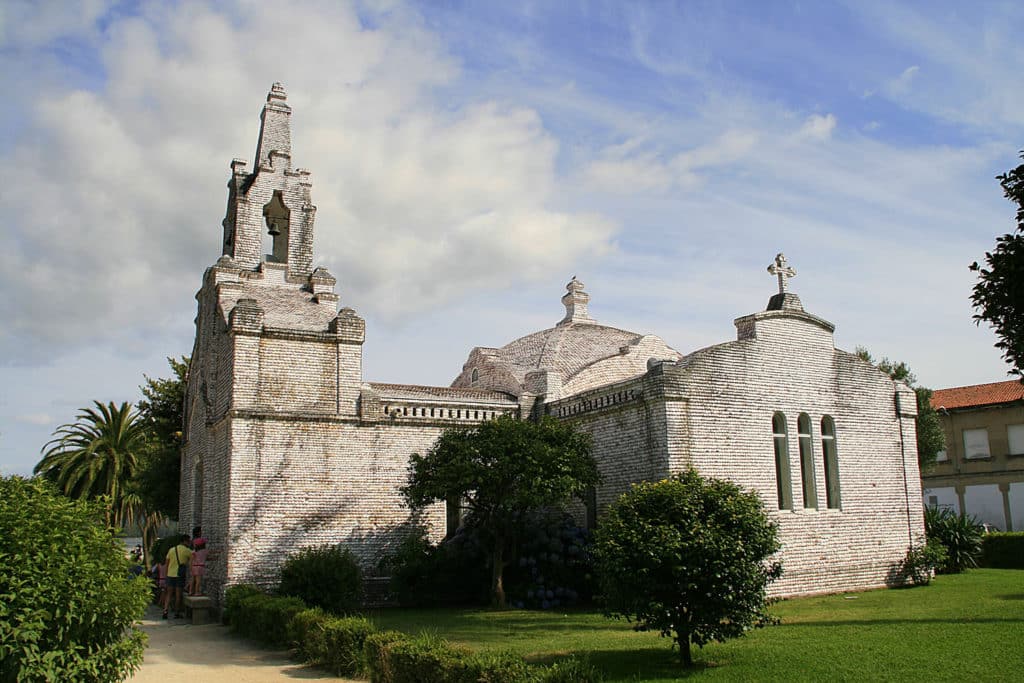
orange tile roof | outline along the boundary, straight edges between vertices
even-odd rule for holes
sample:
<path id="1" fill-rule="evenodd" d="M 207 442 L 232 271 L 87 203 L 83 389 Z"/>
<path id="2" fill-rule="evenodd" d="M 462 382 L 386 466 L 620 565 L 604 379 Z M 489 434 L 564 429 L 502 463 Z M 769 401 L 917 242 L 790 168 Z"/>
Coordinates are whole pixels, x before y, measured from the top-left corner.
<path id="1" fill-rule="evenodd" d="M 949 409 L 986 406 L 1024 400 L 1024 385 L 1018 380 L 1007 381 L 935 390 L 931 398 L 931 404 L 936 409 L 942 407 Z"/>

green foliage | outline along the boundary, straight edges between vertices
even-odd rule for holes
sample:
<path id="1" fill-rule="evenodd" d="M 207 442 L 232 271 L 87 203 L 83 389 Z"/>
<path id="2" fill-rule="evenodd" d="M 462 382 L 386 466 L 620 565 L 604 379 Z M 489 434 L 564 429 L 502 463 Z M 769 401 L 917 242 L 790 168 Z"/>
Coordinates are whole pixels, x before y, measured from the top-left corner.
<path id="1" fill-rule="evenodd" d="M 245 592 L 249 594 L 238 592 L 229 603 L 227 618 L 232 629 L 242 635 L 273 645 L 283 647 L 289 645 L 289 624 L 295 615 L 307 609 L 307 605 L 301 599 L 294 597 L 272 596 L 261 593 Z"/>
<path id="2" fill-rule="evenodd" d="M 389 650 L 392 645 L 407 640 L 406 634 L 393 630 L 383 630 L 368 635 L 364 642 L 364 662 L 371 681 L 375 683 L 385 683 L 393 680 L 393 672 L 390 665 Z"/>
<path id="3" fill-rule="evenodd" d="M 182 440 L 184 399 L 190 358 L 184 355 L 179 359 L 167 358 L 172 374 L 169 378 L 151 378 L 145 375 L 145 383 L 140 388 L 144 398 L 137 404 L 139 414 L 150 434 L 150 444 L 139 464 L 132 485 L 148 511 L 159 513 L 171 519 L 177 519 L 179 505 L 180 451 Z"/>
<path id="4" fill-rule="evenodd" d="M 392 595 L 399 605 L 420 607 L 431 606 L 479 604 L 486 601 L 489 591 L 490 576 L 486 566 L 486 555 L 481 545 L 480 536 L 474 528 L 462 527 L 438 546 L 431 543 L 424 527 L 417 527 L 398 546 L 395 553 L 381 562 L 381 569 L 391 577 L 389 587 Z"/>
<path id="5" fill-rule="evenodd" d="M 362 572 L 357 562 L 349 550 L 339 545 L 324 545 L 303 550 L 287 558 L 282 566 L 279 593 L 286 596 L 295 596 L 312 606 L 318 606 L 337 614 L 350 612 L 358 607 L 362 588 Z"/>
<path id="6" fill-rule="evenodd" d="M 996 532 L 982 535 L 982 551 L 980 564 L 985 567 L 1011 569 L 1024 569 L 1024 532 Z"/>
<path id="7" fill-rule="evenodd" d="M 932 389 L 916 386 L 916 377 L 905 362 L 896 362 L 886 358 L 876 361 L 865 347 L 857 346 L 854 353 L 863 360 L 874 365 L 887 374 L 894 380 L 904 382 L 915 391 L 918 414 L 916 420 L 918 458 L 920 467 L 924 468 L 934 464 L 938 453 L 946 448 L 944 431 L 938 414 L 931 404 Z"/>
<path id="8" fill-rule="evenodd" d="M 353 676 L 363 671 L 363 649 L 366 638 L 377 629 L 363 617 L 336 617 L 318 608 L 301 611 L 293 617 L 288 625 L 289 638 L 299 656 L 304 662 L 325 667 L 338 676 Z"/>
<path id="9" fill-rule="evenodd" d="M 87 681 L 106 682 L 123 680 L 141 664 L 146 635 L 134 627 L 149 602 L 149 586 L 145 578 L 130 578 L 122 544 L 105 524 L 103 505 L 97 502 L 69 499 L 59 494 L 48 482 L 14 477 L 0 479 L 0 668 L 0 681 Z"/>
<path id="10" fill-rule="evenodd" d="M 518 559 L 507 569 L 509 593 L 513 607 L 548 609 L 561 608 L 589 601 L 593 592 L 593 570 L 590 552 L 590 533 L 576 524 L 572 517 L 564 513 L 542 512 L 527 514 L 514 545 Z"/>
<path id="11" fill-rule="evenodd" d="M 978 274 L 978 280 L 974 285 L 971 300 L 976 312 L 973 317 L 976 323 L 987 322 L 994 330 L 998 339 L 995 346 L 1000 349 L 1011 366 L 1010 372 L 1024 378 L 1024 163 L 1004 174 L 997 177 L 1004 192 L 1004 196 L 1016 205 L 1016 229 L 997 238 L 995 248 L 985 254 L 985 265 L 981 266 L 975 261 L 969 268 Z"/>
<path id="12" fill-rule="evenodd" d="M 943 545 L 947 554 L 946 562 L 942 565 L 940 573 L 958 573 L 977 566 L 977 559 L 981 552 L 983 526 L 973 516 L 958 514 L 949 509 L 929 506 L 925 508 L 924 515 L 927 539 L 935 540 Z"/>
<path id="13" fill-rule="evenodd" d="M 148 446 L 148 432 L 137 414 L 126 401 L 119 407 L 112 402 L 106 405 L 94 400 L 94 408 L 85 408 L 80 411 L 75 422 L 61 425 L 55 431 L 52 439 L 45 445 L 43 457 L 35 467 L 34 472 L 55 483 L 60 491 L 70 498 L 85 499 L 109 498 L 109 514 L 110 523 L 118 527 L 133 523 L 139 514 L 127 495 L 129 491 L 127 484 L 136 471 L 139 459 Z"/>
<path id="14" fill-rule="evenodd" d="M 535 679 L 537 683 L 601 683 L 604 679 L 603 674 L 586 660 L 582 660 L 575 657 L 571 657 L 552 664 L 536 672 Z"/>
<path id="15" fill-rule="evenodd" d="M 225 592 L 225 602 L 222 617 L 225 624 L 231 624 L 237 622 L 241 619 L 241 604 L 247 598 L 258 595 L 264 595 L 264 592 L 257 587 L 251 584 L 236 584 L 228 587 Z"/>
<path id="16" fill-rule="evenodd" d="M 608 615 L 635 620 L 641 629 L 653 629 L 677 642 L 683 664 L 692 665 L 691 642 L 701 647 L 713 640 L 720 641 L 743 635 L 748 629 L 772 623 L 767 611 L 767 586 L 781 575 L 781 565 L 768 559 L 779 549 L 776 526 L 769 520 L 759 497 L 754 492 L 745 492 L 731 482 L 702 477 L 693 469 L 659 482 L 636 484 L 610 507 L 596 533 L 594 555 Z"/>
<path id="17" fill-rule="evenodd" d="M 900 568 L 903 581 L 909 581 L 918 586 L 928 585 L 936 572 L 945 565 L 948 555 L 945 547 L 936 539 L 929 539 L 926 543 L 914 546 L 910 548 Z"/>
<path id="18" fill-rule="evenodd" d="M 395 632 L 379 632 L 366 637 L 365 655 L 371 680 L 375 683 L 533 683 L 536 679 L 521 657 L 505 652 L 474 653 L 466 648 L 454 646 L 431 632 L 424 632 L 411 638 Z"/>
<path id="19" fill-rule="evenodd" d="M 493 602 L 505 607 L 503 579 L 506 546 L 514 536 L 517 523 L 527 511 L 562 505 L 574 496 L 582 497 L 589 488 L 597 485 L 600 477 L 592 455 L 589 435 L 576 431 L 572 425 L 546 417 L 538 421 L 521 421 L 506 416 L 472 427 L 459 427 L 446 430 L 425 457 L 415 453 L 410 460 L 410 482 L 401 490 L 412 509 L 420 509 L 437 501 L 459 500 L 468 511 L 474 523 L 484 534 L 491 558 Z"/>

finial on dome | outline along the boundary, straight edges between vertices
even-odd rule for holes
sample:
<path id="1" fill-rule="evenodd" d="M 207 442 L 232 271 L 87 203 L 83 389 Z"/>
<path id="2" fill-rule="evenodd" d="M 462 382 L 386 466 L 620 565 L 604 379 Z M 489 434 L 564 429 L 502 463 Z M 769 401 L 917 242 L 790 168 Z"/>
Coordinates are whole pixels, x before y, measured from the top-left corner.
<path id="1" fill-rule="evenodd" d="M 592 323 L 596 322 L 588 314 L 587 306 L 590 297 L 584 290 L 585 284 L 578 280 L 575 275 L 566 286 L 567 293 L 560 299 L 566 308 L 566 316 L 557 324 L 561 325 L 571 323 Z"/>

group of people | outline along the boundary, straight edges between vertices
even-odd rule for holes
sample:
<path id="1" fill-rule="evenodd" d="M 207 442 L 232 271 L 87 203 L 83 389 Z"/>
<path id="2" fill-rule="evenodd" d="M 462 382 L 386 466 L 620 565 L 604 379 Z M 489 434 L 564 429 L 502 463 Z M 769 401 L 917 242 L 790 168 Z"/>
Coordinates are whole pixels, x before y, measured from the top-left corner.
<path id="1" fill-rule="evenodd" d="M 169 549 L 164 558 L 155 558 L 158 562 L 152 569 L 152 576 L 157 580 L 160 593 L 157 601 L 163 608 L 162 618 L 168 619 L 171 605 L 175 605 L 175 618 L 182 618 L 183 591 L 192 596 L 202 595 L 202 582 L 208 555 L 205 539 L 200 527 L 194 527 L 191 536 L 183 534 L 176 545 Z"/>

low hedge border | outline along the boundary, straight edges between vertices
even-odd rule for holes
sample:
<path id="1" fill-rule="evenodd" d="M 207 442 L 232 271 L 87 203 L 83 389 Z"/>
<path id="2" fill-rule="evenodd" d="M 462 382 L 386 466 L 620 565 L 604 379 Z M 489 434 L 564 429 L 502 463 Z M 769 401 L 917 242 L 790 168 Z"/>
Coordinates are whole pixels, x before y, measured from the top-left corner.
<path id="1" fill-rule="evenodd" d="M 986 534 L 982 538 L 982 550 L 980 563 L 982 567 L 1012 569 L 1024 569 L 1024 532 L 995 532 Z"/>
<path id="2" fill-rule="evenodd" d="M 224 617 L 234 632 L 272 645 L 292 647 L 296 657 L 307 663 L 325 667 L 338 676 L 366 676 L 374 683 L 594 683 L 601 680 L 599 673 L 588 663 L 572 658 L 544 667 L 528 666 L 522 658 L 510 653 L 474 653 L 465 648 L 454 646 L 436 635 L 427 633 L 412 637 L 396 631 L 380 631 L 364 617 L 338 617 L 319 608 L 309 608 L 299 598 L 268 595 L 250 584 L 229 587 L 225 597 Z"/>

